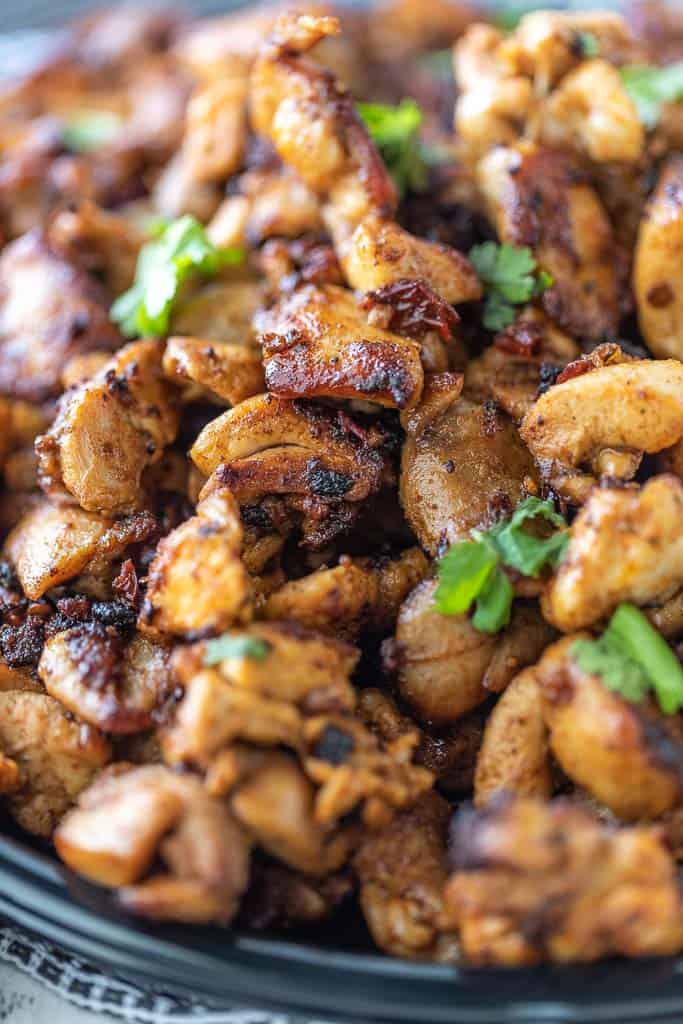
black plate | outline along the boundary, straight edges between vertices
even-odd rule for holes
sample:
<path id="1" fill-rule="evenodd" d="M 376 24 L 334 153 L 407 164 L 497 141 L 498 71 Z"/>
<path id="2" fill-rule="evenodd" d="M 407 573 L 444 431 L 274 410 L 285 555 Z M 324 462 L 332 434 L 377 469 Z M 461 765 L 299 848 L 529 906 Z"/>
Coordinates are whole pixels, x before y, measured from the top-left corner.
<path id="1" fill-rule="evenodd" d="M 338 929 L 324 937 L 324 944 L 252 935 L 213 928 L 146 927 L 118 912 L 110 894 L 71 875 L 51 857 L 17 838 L 0 834 L 0 914 L 24 928 L 106 968 L 110 972 L 160 990 L 180 991 L 268 1009 L 287 1010 L 338 1021 L 391 1024 L 569 1024 L 683 1021 L 683 958 L 640 961 L 608 961 L 585 967 L 559 968 L 547 967 L 521 971 L 475 970 L 403 961 L 351 950 L 355 938 Z"/>

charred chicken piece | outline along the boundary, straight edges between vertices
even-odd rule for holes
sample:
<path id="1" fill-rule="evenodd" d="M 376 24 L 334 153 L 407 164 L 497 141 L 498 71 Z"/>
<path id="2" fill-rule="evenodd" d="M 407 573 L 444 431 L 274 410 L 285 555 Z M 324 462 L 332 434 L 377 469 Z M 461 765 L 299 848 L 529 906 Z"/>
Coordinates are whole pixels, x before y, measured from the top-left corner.
<path id="1" fill-rule="evenodd" d="M 394 956 L 421 957 L 445 961 L 453 959 L 457 956 L 457 937 L 454 929 L 442 927 L 443 893 L 448 874 L 446 843 L 451 812 L 448 803 L 435 792 L 430 792 L 413 808 L 400 814 L 385 828 L 364 838 L 354 860 L 360 883 L 360 902 L 366 920 L 375 941 L 380 948 Z"/>
<path id="2" fill-rule="evenodd" d="M 191 923 L 227 924 L 237 912 L 241 895 L 248 885 L 250 841 L 223 802 L 208 795 L 197 777 L 175 773 L 161 765 L 130 766 L 120 763 L 104 774 L 80 797 L 78 806 L 64 818 L 55 836 L 56 849 L 66 865 L 96 883 L 118 889 L 118 899 L 125 909 L 140 916 Z M 157 858 L 163 865 L 162 874 L 154 871 Z"/>
<path id="3" fill-rule="evenodd" d="M 58 701 L 45 694 L 27 691 L 0 692 L 0 748 L 4 756 L 15 763 L 19 773 L 19 783 L 7 799 L 10 812 L 22 827 L 33 834 L 49 839 L 58 822 L 99 770 L 112 758 L 110 745 L 98 730 L 73 718 Z"/>
<path id="4" fill-rule="evenodd" d="M 683 736 L 677 717 L 664 715 L 653 703 L 634 704 L 606 688 L 598 676 L 587 673 L 580 668 L 572 654 L 572 648 L 577 639 L 585 639 L 588 634 L 574 634 L 549 647 L 536 667 L 535 674 L 541 693 L 543 715 L 550 732 L 550 748 L 565 773 L 623 820 L 655 819 L 678 804 L 683 793 Z"/>
<path id="5" fill-rule="evenodd" d="M 476 404 L 459 396 L 463 380 L 452 374 L 441 374 L 431 379 L 420 406 L 414 412 L 402 416 L 407 437 L 402 451 L 400 498 L 407 519 L 422 545 L 433 556 L 444 543 L 466 538 L 473 528 L 489 526 L 500 516 L 500 509 L 513 509 L 525 495 L 537 489 L 535 465 L 511 421 L 492 403 Z"/>
<path id="6" fill-rule="evenodd" d="M 284 300 L 259 320 L 266 381 L 269 391 L 284 398 L 322 397 L 364 400 L 395 408 L 410 408 L 416 404 L 422 391 L 423 377 L 419 346 L 414 341 L 370 324 L 351 292 L 332 285 L 319 288 L 306 285 Z"/>
<path id="7" fill-rule="evenodd" d="M 638 956 L 661 955 L 678 951 L 683 943 L 679 891 L 673 859 L 664 846 L 659 829 L 638 826 L 616 831 L 599 823 L 592 814 L 564 799 L 546 803 L 531 799 L 498 802 L 480 811 L 460 810 L 450 836 L 455 873 L 447 886 L 445 900 L 448 918 L 459 931 L 464 955 L 475 965 L 523 966 L 549 960 L 561 963 L 591 961 L 610 955 Z"/>
<path id="8" fill-rule="evenodd" d="M 126 346 L 91 380 L 65 396 L 60 413 L 52 428 L 37 444 L 40 459 L 41 485 L 46 492 L 67 492 L 83 509 L 108 515 L 121 514 L 139 509 L 144 502 L 143 471 L 161 458 L 165 447 L 174 440 L 178 426 L 178 413 L 171 388 L 163 378 L 161 366 L 162 346 L 154 340 L 142 340 Z"/>
<path id="9" fill-rule="evenodd" d="M 241 557 L 243 534 L 237 504 L 228 490 L 216 490 L 199 501 L 195 515 L 185 521 L 159 543 L 155 557 L 149 568 L 148 585 L 142 615 L 143 626 L 157 632 L 193 638 L 217 634 L 231 626 L 251 618 L 252 596 L 248 574 Z"/>
<path id="10" fill-rule="evenodd" d="M 216 342 L 194 337 L 172 336 L 167 343 L 163 360 L 164 373 L 174 382 L 189 385 L 186 394 L 186 400 L 192 400 L 205 395 L 221 404 L 236 405 L 243 400 L 263 392 L 265 384 L 262 361 L 257 350 L 245 345 L 225 342 Z"/>

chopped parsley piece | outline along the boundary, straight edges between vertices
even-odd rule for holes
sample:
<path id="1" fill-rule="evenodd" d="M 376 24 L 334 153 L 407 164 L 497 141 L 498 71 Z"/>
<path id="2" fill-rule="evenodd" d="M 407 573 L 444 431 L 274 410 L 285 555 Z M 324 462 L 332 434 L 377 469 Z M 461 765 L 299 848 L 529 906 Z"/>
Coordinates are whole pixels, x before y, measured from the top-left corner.
<path id="1" fill-rule="evenodd" d="M 160 223 L 154 238 L 142 247 L 138 257 L 135 280 L 131 288 L 120 296 L 111 307 L 110 316 L 127 336 L 162 336 L 168 333 L 172 310 L 182 285 L 193 272 L 211 277 L 224 267 L 241 263 L 244 259 L 244 252 L 238 248 L 218 249 L 208 239 L 201 223 L 189 214 L 167 224 Z"/>
<path id="2" fill-rule="evenodd" d="M 634 703 L 642 701 L 649 691 L 653 691 L 664 714 L 674 714 L 683 707 L 683 667 L 664 639 L 636 607 L 625 602 L 616 609 L 603 635 L 595 640 L 579 640 L 572 646 L 571 653 L 582 670 L 599 676 L 606 688 L 621 695 L 625 699 Z"/>
<path id="3" fill-rule="evenodd" d="M 206 666 L 211 666 L 219 663 L 226 659 L 235 658 L 250 658 L 254 660 L 261 661 L 266 658 L 270 650 L 270 644 L 261 638 L 247 635 L 237 635 L 225 634 L 207 642 L 203 661 Z"/>
<path id="4" fill-rule="evenodd" d="M 636 106 L 641 121 L 648 128 L 654 128 L 660 119 L 662 105 L 683 100 L 683 60 L 675 63 L 661 67 L 646 65 L 631 65 L 622 67 L 620 72 L 623 85 Z"/>
<path id="5" fill-rule="evenodd" d="M 582 57 L 589 59 L 597 58 L 600 53 L 600 46 L 597 38 L 593 33 L 587 32 L 577 32 L 578 47 Z"/>
<path id="6" fill-rule="evenodd" d="M 486 292 L 483 319 L 484 326 L 490 330 L 499 331 L 510 325 L 514 321 L 516 313 L 515 306 L 525 303 L 551 286 L 554 281 L 550 275 L 540 270 L 530 248 L 521 248 L 489 241 L 473 247 L 470 251 L 469 257 Z"/>
<path id="7" fill-rule="evenodd" d="M 513 589 L 504 567 L 514 569 L 524 575 L 537 577 L 545 566 L 556 567 L 562 559 L 568 540 L 565 519 L 555 511 L 552 502 L 530 497 L 520 503 L 511 518 L 500 522 L 486 532 L 473 531 L 472 539 L 454 544 L 439 562 L 439 582 L 435 595 L 436 607 L 441 614 L 452 615 L 465 613 L 475 604 L 472 622 L 476 629 L 489 633 L 496 633 L 509 622 L 513 598 Z M 545 538 L 528 532 L 524 525 L 541 520 L 558 529 Z"/>
<path id="8" fill-rule="evenodd" d="M 380 153 L 401 197 L 409 191 L 419 192 L 425 189 L 428 181 L 427 160 L 419 139 L 419 131 L 423 117 L 421 109 L 413 99 L 404 99 L 398 106 L 370 103 L 358 103 L 358 111 Z"/>
<path id="9" fill-rule="evenodd" d="M 61 134 L 64 145 L 73 152 L 80 153 L 89 152 L 107 144 L 115 139 L 122 129 L 123 121 L 119 115 L 109 111 L 83 111 L 74 115 L 64 124 Z"/>

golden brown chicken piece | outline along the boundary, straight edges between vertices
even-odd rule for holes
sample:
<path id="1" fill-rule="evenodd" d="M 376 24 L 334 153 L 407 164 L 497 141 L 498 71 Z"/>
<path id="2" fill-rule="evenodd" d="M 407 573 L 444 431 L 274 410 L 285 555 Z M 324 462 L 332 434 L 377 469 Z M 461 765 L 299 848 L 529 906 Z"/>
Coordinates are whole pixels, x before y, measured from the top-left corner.
<path id="1" fill-rule="evenodd" d="M 116 521 L 76 507 L 55 504 L 43 499 L 32 506 L 21 518 L 4 542 L 4 554 L 14 569 L 25 593 L 29 598 L 36 600 L 49 590 L 84 573 L 103 576 L 111 572 L 111 564 L 121 557 L 129 546 L 144 541 L 154 533 L 157 527 L 154 517 L 147 513 L 137 513 Z"/>
<path id="2" fill-rule="evenodd" d="M 636 473 L 642 452 L 655 453 L 676 445 L 683 435 L 683 368 L 677 360 L 635 360 L 602 366 L 556 384 L 539 398 L 523 419 L 519 432 L 546 478 L 561 495 L 578 503 L 584 500 L 596 477 L 604 476 L 630 478 Z"/>
<path id="3" fill-rule="evenodd" d="M 452 374 L 440 374 L 431 379 L 421 404 L 414 412 L 403 416 L 406 438 L 402 453 L 400 488 L 400 499 L 407 519 L 422 545 L 430 554 L 435 555 L 442 544 L 466 538 L 473 528 L 490 526 L 505 512 L 512 510 L 525 495 L 537 489 L 535 467 L 512 422 L 492 403 L 476 404 L 459 396 L 462 379 Z"/>
<path id="4" fill-rule="evenodd" d="M 307 397 L 326 397 L 364 400 L 395 408 L 410 408 L 419 401 L 423 382 L 419 345 L 414 341 L 387 330 L 371 325 L 351 292 L 332 285 L 323 287 L 305 286 L 283 300 L 259 320 L 267 388 L 273 393 L 284 398 Z"/>
<path id="5" fill-rule="evenodd" d="M 174 773 L 162 765 L 128 766 L 122 763 L 114 766 L 81 795 L 78 806 L 64 818 L 54 838 L 60 858 L 71 868 L 96 883 L 119 889 L 117 897 L 126 910 L 147 917 L 191 923 L 228 923 L 235 914 L 249 878 L 250 841 L 223 802 L 208 795 L 197 777 Z M 164 864 L 163 873 L 154 871 L 157 858 Z"/>
<path id="6" fill-rule="evenodd" d="M 534 670 L 541 693 L 543 715 L 550 732 L 550 748 L 565 773 L 623 820 L 654 819 L 678 804 L 683 794 L 683 737 L 678 719 L 664 714 L 652 703 L 633 704 L 606 688 L 598 676 L 587 673 L 580 668 L 571 651 L 577 640 L 591 639 L 588 634 L 574 634 L 549 647 Z"/>
<path id="7" fill-rule="evenodd" d="M 169 667 L 169 649 L 139 634 L 127 643 L 113 628 L 107 628 L 96 622 L 88 622 L 56 634 L 47 640 L 37 669 L 48 693 L 82 720 L 114 735 L 136 733 L 154 727 L 153 714 L 169 696 L 173 688 Z"/>
<path id="8" fill-rule="evenodd" d="M 549 804 L 530 799 L 499 802 L 480 811 L 460 810 L 451 837 L 455 872 L 446 889 L 446 917 L 458 928 L 465 958 L 475 965 L 523 966 L 549 960 L 561 963 L 590 961 L 615 954 L 632 957 L 671 954 L 683 947 L 680 894 L 673 859 L 665 847 L 658 828 L 634 827 L 616 831 L 597 822 L 591 813 L 563 799 Z"/>
<path id="9" fill-rule="evenodd" d="M 541 693 L 532 668 L 526 669 L 514 678 L 500 698 L 487 720 L 477 762 L 474 784 L 474 801 L 477 806 L 485 806 L 494 795 L 503 791 L 522 797 L 537 797 L 547 800 L 552 794 L 552 783 L 549 761 L 548 733 L 541 707 Z"/>
<path id="10" fill-rule="evenodd" d="M 265 385 L 263 367 L 261 357 L 257 350 L 245 345 L 213 341 L 192 337 L 174 336 L 168 339 L 163 359 L 164 373 L 174 382 L 189 385 L 185 397 L 190 400 L 205 395 L 221 404 L 236 405 L 243 400 L 263 392 Z"/>
<path id="11" fill-rule="evenodd" d="M 73 209 L 64 209 L 57 212 L 50 222 L 47 235 L 50 246 L 74 266 L 95 275 L 105 283 L 110 295 L 119 295 L 133 284 L 139 250 L 145 239 L 144 233 L 128 218 L 101 208 L 91 201 L 84 201 Z M 106 342 L 97 347 L 105 349 Z"/>
<path id="12" fill-rule="evenodd" d="M 498 635 L 486 634 L 475 629 L 466 615 L 446 616 L 438 612 L 434 604 L 437 580 L 426 580 L 419 584 L 402 605 L 397 621 L 395 643 L 390 649 L 390 661 L 397 663 L 399 692 L 422 721 L 440 723 L 453 722 L 483 702 L 493 693 L 502 691 L 521 668 L 535 661 L 552 637 L 552 631 L 532 604 L 516 606 L 509 626 Z"/>
<path id="13" fill-rule="evenodd" d="M 544 616 L 565 633 L 584 628 L 609 615 L 621 601 L 629 601 L 639 605 L 662 604 L 683 586 L 683 484 L 676 476 L 664 475 L 652 478 L 640 488 L 600 488 L 593 491 L 571 527 L 569 546 L 561 564 L 542 598 Z"/>
<path id="14" fill-rule="evenodd" d="M 674 154 L 667 159 L 660 175 L 657 187 L 643 213 L 635 253 L 633 284 L 637 305 L 640 328 L 647 344 L 656 357 L 680 359 L 683 355 L 683 275 L 680 269 L 683 256 L 683 156 Z"/>
<path id="15" fill-rule="evenodd" d="M 239 169 L 247 142 L 247 111 L 246 106 L 247 84 L 244 75 L 228 75 L 196 87 L 187 106 L 185 133 L 182 146 L 182 150 L 189 179 L 200 184 L 207 182 L 223 181 Z"/>
<path id="16" fill-rule="evenodd" d="M 614 239 L 609 221 L 594 190 L 566 153 L 524 142 L 514 147 L 493 149 L 478 165 L 477 180 L 490 217 L 502 242 L 531 249 L 540 267 L 552 276 L 554 283 L 541 297 L 542 306 L 549 317 L 570 334 L 594 342 L 614 340 L 617 332 L 619 311 Z"/>
<path id="17" fill-rule="evenodd" d="M 51 250 L 44 236 L 39 232 L 31 232 L 4 248 L 0 260 L 0 393 L 39 402 L 58 394 L 61 371 L 68 360 L 74 355 L 97 349 L 113 349 L 121 344 L 121 336 L 109 319 L 105 293 L 94 279 Z"/>
<path id="18" fill-rule="evenodd" d="M 205 339 L 212 343 L 222 342 L 243 346 L 255 345 L 255 336 L 252 325 L 253 317 L 263 300 L 263 287 L 253 280 L 232 280 L 206 282 L 195 292 L 179 302 L 171 320 L 173 333 L 178 336 Z"/>
<path id="19" fill-rule="evenodd" d="M 143 471 L 161 459 L 165 447 L 174 440 L 178 426 L 178 412 L 171 387 L 163 378 L 161 366 L 162 345 L 154 340 L 143 340 L 127 345 L 92 379 L 65 397 L 59 416 L 48 433 L 41 438 L 37 446 L 40 458 L 41 485 L 46 492 L 67 492 L 85 510 L 111 515 L 135 511 L 144 503 Z"/>
<path id="20" fill-rule="evenodd" d="M 338 566 L 331 568 L 322 568 L 307 576 L 287 582 L 268 597 L 259 614 L 269 620 L 293 620 L 310 629 L 352 640 L 363 631 L 386 631 L 393 628 L 400 605 L 410 592 L 428 572 L 428 562 L 420 549 L 416 547 L 403 552 L 398 558 L 352 558 L 343 555 Z"/>
<path id="21" fill-rule="evenodd" d="M 444 961 L 455 959 L 458 950 L 455 930 L 440 925 L 443 908 L 443 891 L 448 875 L 446 844 L 451 808 L 444 799 L 433 791 L 424 796 L 417 806 L 396 816 L 390 824 L 380 831 L 365 836 L 354 859 L 354 865 L 360 881 L 360 902 L 368 926 L 377 945 L 394 956 L 421 957 Z"/>
<path id="22" fill-rule="evenodd" d="M 228 490 L 215 490 L 198 503 L 196 515 L 181 524 L 159 543 L 156 555 L 149 568 L 147 590 L 141 618 L 144 626 L 156 632 L 175 634 L 190 639 L 217 634 L 235 624 L 250 619 L 252 610 L 252 594 L 248 574 L 241 557 L 243 535 L 237 504 Z"/>
<path id="23" fill-rule="evenodd" d="M 110 745 L 98 730 L 75 719 L 52 697 L 39 693 L 27 691 L 0 692 L 0 750 L 17 765 L 20 776 L 20 786 L 8 798 L 8 806 L 12 815 L 23 828 L 35 835 L 49 838 L 58 822 L 98 771 L 108 763 L 112 753 Z"/>

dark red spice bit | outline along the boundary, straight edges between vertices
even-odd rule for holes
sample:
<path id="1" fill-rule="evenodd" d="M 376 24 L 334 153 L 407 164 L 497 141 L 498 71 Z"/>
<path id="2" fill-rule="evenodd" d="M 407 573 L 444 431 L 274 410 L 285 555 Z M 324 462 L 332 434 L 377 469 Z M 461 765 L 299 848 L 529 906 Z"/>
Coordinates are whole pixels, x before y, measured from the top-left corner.
<path id="1" fill-rule="evenodd" d="M 432 330 L 437 332 L 444 341 L 449 341 L 460 318 L 452 306 L 430 289 L 426 283 L 419 279 L 402 279 L 367 294 L 361 303 L 361 308 L 368 311 L 379 305 L 390 306 L 392 313 L 388 323 L 388 329 L 408 337 L 419 339 Z"/>
<path id="2" fill-rule="evenodd" d="M 139 581 L 135 566 L 132 559 L 128 558 L 122 564 L 119 572 L 112 583 L 112 589 L 119 599 L 125 601 L 137 610 L 139 610 L 141 598 Z"/>
<path id="3" fill-rule="evenodd" d="M 532 321 L 524 320 L 518 320 L 507 328 L 496 335 L 493 343 L 496 348 L 505 352 L 530 358 L 539 352 L 543 339 L 543 331 L 542 326 Z"/>

